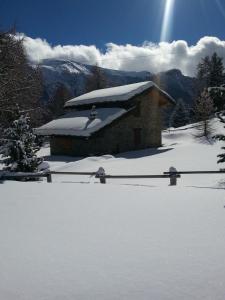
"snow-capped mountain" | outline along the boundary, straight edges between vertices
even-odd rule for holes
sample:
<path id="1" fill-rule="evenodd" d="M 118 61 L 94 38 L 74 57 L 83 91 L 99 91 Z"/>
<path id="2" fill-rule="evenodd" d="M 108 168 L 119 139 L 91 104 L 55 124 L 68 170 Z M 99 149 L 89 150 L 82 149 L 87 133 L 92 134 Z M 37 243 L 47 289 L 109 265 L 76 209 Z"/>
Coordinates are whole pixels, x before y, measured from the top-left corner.
<path id="1" fill-rule="evenodd" d="M 137 72 L 123 71 L 101 68 L 102 72 L 106 78 L 109 86 L 115 86 L 150 80 L 156 81 L 158 85 L 164 89 L 176 99 L 183 98 L 185 102 L 192 102 L 194 95 L 194 89 L 195 79 L 185 76 L 178 70 L 171 70 L 157 74 L 153 74 L 147 71 Z M 64 60 L 46 59 L 41 62 L 39 66 L 42 71 L 44 81 L 45 91 L 44 99 L 48 101 L 51 97 L 58 86 L 62 84 L 69 90 L 72 96 L 77 96 L 85 92 L 85 85 L 87 76 L 92 74 L 93 66 L 83 64 L 68 60 Z"/>

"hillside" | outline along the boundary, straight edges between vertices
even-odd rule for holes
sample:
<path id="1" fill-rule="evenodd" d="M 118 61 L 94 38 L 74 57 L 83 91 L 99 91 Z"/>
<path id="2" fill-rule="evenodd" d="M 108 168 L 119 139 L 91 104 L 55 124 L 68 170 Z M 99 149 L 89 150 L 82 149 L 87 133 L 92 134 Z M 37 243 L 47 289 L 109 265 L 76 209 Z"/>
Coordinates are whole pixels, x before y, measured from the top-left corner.
<path id="1" fill-rule="evenodd" d="M 176 99 L 183 98 L 185 102 L 191 104 L 194 96 L 193 90 L 194 90 L 195 79 L 190 77 L 185 76 L 178 70 L 172 70 L 156 74 L 145 71 L 141 72 L 134 72 L 122 71 L 100 68 L 107 79 L 109 86 L 116 86 L 139 82 L 148 80 L 152 80 L 156 82 L 172 96 Z M 74 61 L 46 59 L 41 62 L 39 66 L 42 71 L 45 89 L 45 102 L 54 94 L 54 92 L 59 84 L 64 84 L 73 96 L 77 96 L 84 93 L 87 76 L 92 74 L 92 70 L 93 66 L 78 63 Z"/>
<path id="2" fill-rule="evenodd" d="M 0 215 L 1 253 L 0 267 L 1 271 L 0 296 L 3 300 L 20 299 L 46 300 L 65 299 L 144 300 L 148 299 L 177 300 L 224 299 L 225 273 L 224 251 L 225 247 L 224 188 L 224 175 L 184 175 L 178 181 L 178 186 L 168 186 L 168 179 L 146 179 L 108 180 L 107 185 L 101 185 L 95 177 L 55 175 L 52 183 L 40 182 L 7 182 L 1 185 Z M 180 170 L 216 170 L 223 166 L 216 163 L 216 155 L 221 152 L 221 143 L 212 143 L 195 139 L 195 124 L 181 128 L 168 130 L 163 133 L 163 147 L 159 148 L 120 154 L 116 156 L 107 155 L 87 158 L 49 157 L 49 147 L 43 148 L 40 154 L 45 155 L 52 169 L 71 171 L 95 171 L 101 166 L 110 174 L 160 174 L 173 166 Z M 224 131 L 219 121 L 213 120 L 215 134 Z"/>

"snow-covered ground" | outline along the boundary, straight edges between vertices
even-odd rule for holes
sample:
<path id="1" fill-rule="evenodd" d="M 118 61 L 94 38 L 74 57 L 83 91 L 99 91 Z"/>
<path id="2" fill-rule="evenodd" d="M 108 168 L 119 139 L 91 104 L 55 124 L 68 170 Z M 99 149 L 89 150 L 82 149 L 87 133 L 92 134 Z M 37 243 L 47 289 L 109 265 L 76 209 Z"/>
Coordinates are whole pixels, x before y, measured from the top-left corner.
<path id="1" fill-rule="evenodd" d="M 222 144 L 214 141 L 207 142 L 206 140 L 196 139 L 195 137 L 198 133 L 196 130 L 196 124 L 180 127 L 182 128 L 168 130 L 163 132 L 163 147 L 156 149 L 150 149 L 119 154 L 115 156 L 109 155 L 105 155 L 97 157 L 79 158 L 59 157 L 61 156 L 50 157 L 49 147 L 43 148 L 41 152 L 41 156 L 46 156 L 52 170 L 63 171 L 93 172 L 97 171 L 99 167 L 103 167 L 106 173 L 111 175 L 126 174 L 163 174 L 163 172 L 168 171 L 171 166 L 175 167 L 178 171 L 211 170 L 218 170 L 225 167 L 223 164 L 217 164 L 217 155 L 222 152 L 221 148 Z M 185 186 L 192 184 L 199 186 L 217 186 L 224 177 L 223 175 L 183 175 L 181 179 L 178 179 L 178 185 Z M 112 184 L 122 184 L 160 186 L 168 186 L 169 180 L 161 179 L 157 180 L 141 179 L 117 180 L 113 179 L 107 181 Z M 54 182 L 78 182 L 91 183 L 100 181 L 92 177 L 84 176 L 62 176 L 56 175 L 52 177 Z M 214 120 L 212 126 L 214 134 L 223 133 L 223 126 L 218 120 Z"/>
<path id="2" fill-rule="evenodd" d="M 225 294 L 225 222 L 224 175 L 183 175 L 175 187 L 170 187 L 168 179 L 150 179 L 108 180 L 107 185 L 101 185 L 96 178 L 85 176 L 70 176 L 54 175 L 52 185 L 45 181 L 30 183 L 6 182 L 0 186 L 1 195 L 0 204 L 0 299 L 9 300 L 97 299 L 114 300 L 152 299 L 157 300 L 191 300 L 224 300 Z M 216 163 L 221 144 L 217 143 L 212 144 L 194 139 L 195 129 L 190 126 L 163 133 L 164 148 L 127 153 L 114 156 L 108 155 L 75 160 L 67 157 L 47 157 L 52 169 L 67 171 L 95 171 L 103 166 L 107 174 L 160 174 L 173 166 L 180 170 L 217 170 L 223 166 Z M 218 122 L 214 122 L 215 133 L 222 132 L 222 127 Z M 42 154 L 48 155 L 49 148 L 42 148 Z"/>

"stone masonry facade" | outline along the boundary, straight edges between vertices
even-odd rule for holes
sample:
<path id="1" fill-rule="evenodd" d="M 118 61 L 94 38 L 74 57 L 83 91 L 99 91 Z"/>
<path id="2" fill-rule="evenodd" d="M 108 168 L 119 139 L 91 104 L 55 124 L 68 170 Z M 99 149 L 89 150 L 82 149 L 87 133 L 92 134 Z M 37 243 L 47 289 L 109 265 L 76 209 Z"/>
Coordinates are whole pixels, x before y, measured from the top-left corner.
<path id="1" fill-rule="evenodd" d="M 136 107 L 125 114 L 125 115 L 114 121 L 88 138 L 84 138 L 69 136 L 52 136 L 50 140 L 51 152 L 52 155 L 87 156 L 105 154 L 112 154 L 116 153 L 142 149 L 152 147 L 157 147 L 161 146 L 161 132 L 162 128 L 161 113 L 161 106 L 167 104 L 164 98 L 157 93 L 148 92 L 148 94 L 140 95 L 135 98 Z"/>

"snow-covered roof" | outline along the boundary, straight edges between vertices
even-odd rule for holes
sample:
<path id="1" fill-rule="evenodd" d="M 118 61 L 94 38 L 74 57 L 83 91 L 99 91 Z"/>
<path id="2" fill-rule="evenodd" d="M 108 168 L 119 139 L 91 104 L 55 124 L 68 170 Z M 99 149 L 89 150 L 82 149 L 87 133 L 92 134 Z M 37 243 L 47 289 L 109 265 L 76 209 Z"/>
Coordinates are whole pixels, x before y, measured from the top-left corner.
<path id="1" fill-rule="evenodd" d="M 38 135 L 65 135 L 74 136 L 89 137 L 93 133 L 97 131 L 110 123 L 127 112 L 127 110 L 120 108 L 101 108 L 96 110 L 97 114 L 95 119 L 90 119 L 91 110 L 77 111 L 70 112 L 57 119 L 50 122 L 40 127 L 35 130 Z"/>
<path id="2" fill-rule="evenodd" d="M 146 82 L 141 82 L 132 84 L 109 88 L 101 89 L 93 91 L 72 99 L 66 102 L 65 107 L 69 107 L 81 105 L 98 103 L 103 102 L 126 101 L 152 87 L 155 87 L 167 97 L 168 97 L 171 102 L 175 102 L 174 99 L 165 92 L 160 89 L 156 84 L 151 81 L 144 81 Z"/>

